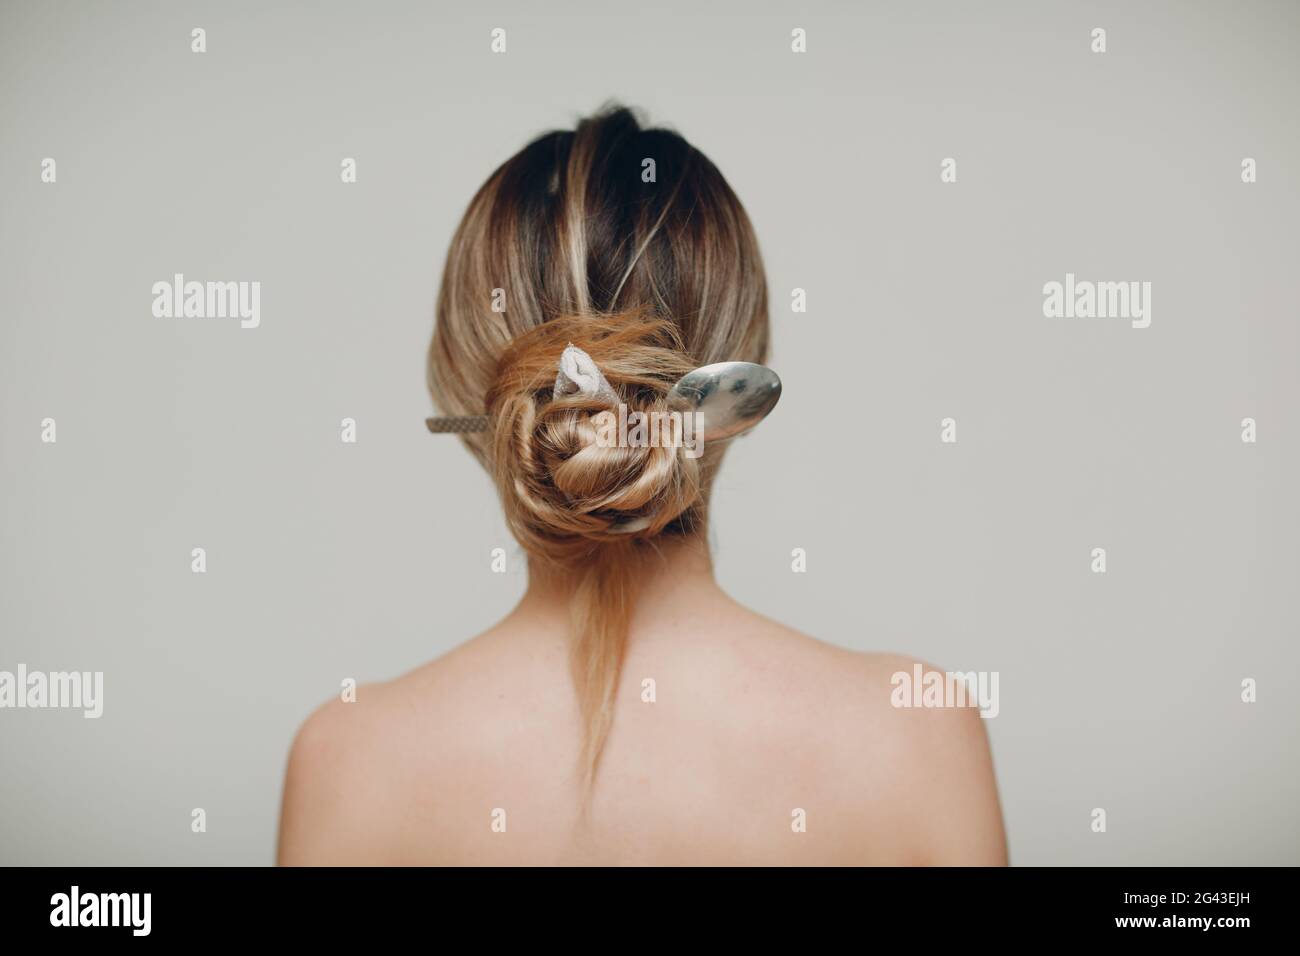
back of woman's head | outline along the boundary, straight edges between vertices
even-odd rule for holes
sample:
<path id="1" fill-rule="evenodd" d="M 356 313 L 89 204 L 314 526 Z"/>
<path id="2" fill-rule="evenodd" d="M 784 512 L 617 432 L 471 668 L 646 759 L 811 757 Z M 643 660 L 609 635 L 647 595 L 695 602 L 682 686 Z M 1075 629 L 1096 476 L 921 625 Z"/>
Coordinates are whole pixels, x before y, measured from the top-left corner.
<path id="1" fill-rule="evenodd" d="M 658 540 L 701 530 L 720 446 L 707 446 L 699 459 L 678 444 L 615 446 L 597 440 L 592 418 L 615 405 L 609 394 L 555 395 L 559 357 L 570 343 L 586 352 L 629 412 L 665 411 L 670 386 L 691 368 L 726 360 L 765 362 L 768 342 L 767 291 L 758 247 L 745 211 L 718 169 L 682 137 L 668 130 L 644 129 L 628 109 L 608 109 L 567 131 L 542 135 L 497 169 L 473 198 L 451 243 L 437 305 L 437 320 L 428 362 L 430 392 L 444 415 L 489 415 L 489 431 L 464 436 L 497 483 L 509 525 L 532 560 L 573 578 L 573 675 L 585 729 L 579 768 L 589 785 L 608 732 L 639 569 Z"/>

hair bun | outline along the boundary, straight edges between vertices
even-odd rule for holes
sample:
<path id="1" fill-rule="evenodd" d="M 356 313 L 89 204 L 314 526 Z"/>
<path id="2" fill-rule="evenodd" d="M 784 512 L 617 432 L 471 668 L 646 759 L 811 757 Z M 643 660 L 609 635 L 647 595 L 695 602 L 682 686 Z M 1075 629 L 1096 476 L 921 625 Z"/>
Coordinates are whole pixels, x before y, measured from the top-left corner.
<path id="1" fill-rule="evenodd" d="M 673 384 L 694 367 L 670 321 L 633 314 L 564 317 L 545 323 L 513 341 L 502 355 L 486 402 L 493 429 L 490 462 L 512 530 L 528 552 L 557 559 L 588 554 L 594 545 L 654 536 L 698 503 L 701 489 L 699 462 L 673 441 L 631 445 L 607 440 L 622 402 L 628 413 L 668 412 L 667 395 Z M 559 358 L 570 342 L 587 353 L 616 393 L 554 395 Z"/>

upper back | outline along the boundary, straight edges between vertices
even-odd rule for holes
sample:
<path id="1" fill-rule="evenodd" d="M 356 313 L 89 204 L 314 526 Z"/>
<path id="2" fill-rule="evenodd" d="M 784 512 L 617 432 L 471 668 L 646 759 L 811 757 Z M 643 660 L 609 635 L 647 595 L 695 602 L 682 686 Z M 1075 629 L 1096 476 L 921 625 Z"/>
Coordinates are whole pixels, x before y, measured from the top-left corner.
<path id="1" fill-rule="evenodd" d="M 1002 863 L 1006 854 L 987 744 L 977 711 L 962 709 L 903 709 L 890 706 L 891 675 L 912 669 L 911 659 L 853 653 L 813 640 L 722 599 L 660 614 L 630 635 L 612 729 L 585 814 L 576 770 L 581 727 L 569 674 L 564 622 L 512 618 L 441 658 L 388 684 L 362 686 L 355 703 L 331 703 L 310 717 L 295 742 L 286 789 L 280 853 L 283 863 L 474 864 L 824 864 Z"/>

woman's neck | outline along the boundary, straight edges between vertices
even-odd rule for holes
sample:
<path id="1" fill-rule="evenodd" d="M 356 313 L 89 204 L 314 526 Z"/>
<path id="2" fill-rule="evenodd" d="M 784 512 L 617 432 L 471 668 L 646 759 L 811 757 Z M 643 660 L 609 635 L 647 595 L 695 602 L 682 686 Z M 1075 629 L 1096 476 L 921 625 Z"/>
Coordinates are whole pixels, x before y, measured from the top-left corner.
<path id="1" fill-rule="evenodd" d="M 638 601 L 632 616 L 632 625 L 664 607 L 689 607 L 701 601 L 715 600 L 725 596 L 714 578 L 712 562 L 704 534 L 656 539 L 653 549 L 647 549 L 636 572 Z M 534 559 L 529 564 L 529 586 L 511 616 L 567 618 L 574 590 L 578 582 L 578 573 L 548 566 Z"/>

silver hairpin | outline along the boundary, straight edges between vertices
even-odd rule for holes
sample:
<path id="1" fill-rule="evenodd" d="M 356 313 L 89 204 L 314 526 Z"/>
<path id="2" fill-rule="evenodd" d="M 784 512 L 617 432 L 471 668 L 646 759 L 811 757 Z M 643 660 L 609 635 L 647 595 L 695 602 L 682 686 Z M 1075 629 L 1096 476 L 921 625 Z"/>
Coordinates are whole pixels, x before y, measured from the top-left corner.
<path id="1" fill-rule="evenodd" d="M 692 370 L 676 382 L 668 394 L 669 404 L 685 411 L 695 411 L 703 441 L 714 441 L 737 436 L 750 430 L 770 413 L 780 398 L 782 387 L 779 377 L 768 367 L 755 363 L 732 361 L 708 365 Z M 618 396 L 588 354 L 570 343 L 562 354 L 553 393 L 556 398 L 578 393 L 602 397 L 616 404 Z M 462 433 L 483 431 L 488 428 L 488 415 L 433 417 L 425 420 L 431 433 Z"/>

